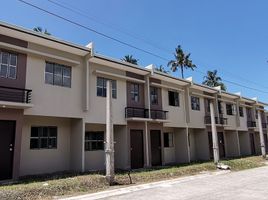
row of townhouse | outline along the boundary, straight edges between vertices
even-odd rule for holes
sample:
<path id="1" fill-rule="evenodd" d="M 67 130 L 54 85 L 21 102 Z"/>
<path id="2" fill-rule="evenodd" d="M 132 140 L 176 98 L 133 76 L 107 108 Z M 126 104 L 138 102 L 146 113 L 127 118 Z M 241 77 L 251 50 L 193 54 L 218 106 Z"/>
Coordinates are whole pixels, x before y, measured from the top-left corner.
<path id="1" fill-rule="evenodd" d="M 261 153 L 259 130 L 263 130 L 266 143 L 267 143 L 266 118 L 264 111 L 265 104 L 252 99 L 244 98 L 237 94 L 232 94 L 202 85 L 196 84 L 189 80 L 179 79 L 160 72 L 154 71 L 152 65 L 145 68 L 95 54 L 92 44 L 84 47 L 1 22 L 0 27 L 0 175 L 0 180 L 16 179 L 22 176 L 71 170 L 80 171 L 101 170 L 105 169 L 105 154 L 104 150 L 106 129 L 106 81 L 111 79 L 112 87 L 112 114 L 115 148 L 115 169 L 129 169 L 183 163 L 200 160 L 208 160 L 213 158 L 212 148 L 211 123 L 209 102 L 213 102 L 220 154 L 220 158 L 244 156 Z M 261 113 L 261 120 L 257 116 L 257 112 Z"/>

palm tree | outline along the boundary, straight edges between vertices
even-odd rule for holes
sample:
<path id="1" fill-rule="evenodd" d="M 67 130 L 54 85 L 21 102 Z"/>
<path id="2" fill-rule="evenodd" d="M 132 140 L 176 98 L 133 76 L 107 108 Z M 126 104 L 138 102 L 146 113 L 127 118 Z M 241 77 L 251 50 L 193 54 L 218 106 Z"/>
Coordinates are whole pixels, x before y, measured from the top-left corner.
<path id="1" fill-rule="evenodd" d="M 133 64 L 138 65 L 138 59 L 136 59 L 131 55 L 125 55 L 124 58 L 120 59 L 123 61 Z"/>
<path id="2" fill-rule="evenodd" d="M 160 67 L 155 67 L 155 70 L 161 72 L 165 73 L 169 73 L 169 71 L 165 70 L 165 67 L 164 69 L 163 65 L 158 66 Z"/>
<path id="3" fill-rule="evenodd" d="M 50 35 L 52 34 L 48 32 L 46 28 L 43 32 L 43 28 L 39 26 L 32 29 L 34 30 L 34 31 L 48 35 Z"/>
<path id="4" fill-rule="evenodd" d="M 181 75 L 183 79 L 184 77 L 184 69 L 186 69 L 191 68 L 189 69 L 194 70 L 195 67 L 196 69 L 196 65 L 192 63 L 192 60 L 190 58 L 190 52 L 189 54 L 185 54 L 182 49 L 180 45 L 177 45 L 179 46 L 175 49 L 174 58 L 175 56 L 175 60 L 172 60 L 168 62 L 168 66 L 170 66 L 172 71 L 175 72 L 180 68 L 181 70 Z"/>
<path id="5" fill-rule="evenodd" d="M 220 78 L 217 74 L 217 70 L 213 70 L 215 71 L 207 71 L 207 75 L 205 76 L 204 77 L 205 80 L 204 80 L 202 84 L 212 87 L 215 87 L 220 86 L 221 88 L 221 90 L 226 91 L 226 87 L 224 83 L 222 83 L 222 81 L 221 76 Z"/>

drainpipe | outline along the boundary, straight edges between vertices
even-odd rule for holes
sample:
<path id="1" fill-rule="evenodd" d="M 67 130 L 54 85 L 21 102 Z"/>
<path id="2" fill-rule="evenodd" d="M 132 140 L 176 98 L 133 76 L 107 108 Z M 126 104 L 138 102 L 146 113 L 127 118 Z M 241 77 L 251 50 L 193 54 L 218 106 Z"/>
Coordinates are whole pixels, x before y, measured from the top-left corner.
<path id="1" fill-rule="evenodd" d="M 106 108 L 106 146 L 105 150 L 106 156 L 106 179 L 110 185 L 113 185 L 114 181 L 114 141 L 112 115 L 112 85 L 110 80 L 107 80 L 107 87 Z"/>
<path id="2" fill-rule="evenodd" d="M 263 131 L 262 124 L 262 120 L 260 110 L 257 110 L 258 118 L 259 133 L 260 137 L 261 149 L 262 157 L 265 158 L 266 158 L 266 154 L 265 145 Z"/>
<path id="3" fill-rule="evenodd" d="M 214 163 L 217 164 L 219 163 L 219 154 L 218 139 L 216 127 L 215 120 L 215 115 L 213 102 L 211 100 L 209 101 L 210 109 L 211 121 L 212 135 L 213 147 L 213 151 Z"/>

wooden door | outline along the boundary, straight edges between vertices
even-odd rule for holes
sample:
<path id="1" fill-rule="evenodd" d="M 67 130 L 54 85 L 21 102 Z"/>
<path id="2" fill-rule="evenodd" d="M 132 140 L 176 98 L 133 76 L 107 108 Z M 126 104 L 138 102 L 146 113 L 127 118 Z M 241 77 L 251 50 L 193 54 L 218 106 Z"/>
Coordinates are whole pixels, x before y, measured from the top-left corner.
<path id="1" fill-rule="evenodd" d="M 142 168 L 144 167 L 144 163 L 143 140 L 143 131 L 141 130 L 131 130 L 130 132 L 131 156 L 131 168 L 133 169 Z"/>
<path id="2" fill-rule="evenodd" d="M 152 166 L 158 166 L 162 165 L 162 161 L 161 144 L 161 131 L 159 130 L 151 130 L 150 132 L 151 148 L 151 162 Z"/>

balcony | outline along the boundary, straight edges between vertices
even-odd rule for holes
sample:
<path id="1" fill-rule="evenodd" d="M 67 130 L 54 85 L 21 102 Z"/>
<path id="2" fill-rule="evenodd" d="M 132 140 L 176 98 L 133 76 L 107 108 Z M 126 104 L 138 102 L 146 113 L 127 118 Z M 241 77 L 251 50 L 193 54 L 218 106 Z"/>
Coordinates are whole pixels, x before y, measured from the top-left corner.
<path id="1" fill-rule="evenodd" d="M 145 118 L 149 119 L 149 109 L 142 108 L 130 107 L 126 107 L 125 110 L 125 117 L 128 118 Z M 167 120 L 167 115 L 168 111 L 158 110 L 154 110 L 150 109 L 151 119 L 154 119 Z"/>
<path id="2" fill-rule="evenodd" d="M 252 128 L 256 127 L 256 122 L 254 121 L 247 121 L 247 126 L 248 128 Z"/>
<path id="3" fill-rule="evenodd" d="M 31 103 L 31 98 L 32 90 L 16 88 L 10 87 L 0 86 L 0 101 L 13 102 L 18 103 L 22 103 L 27 104 Z"/>
<path id="4" fill-rule="evenodd" d="M 215 121 L 216 125 L 227 125 L 228 123 L 227 118 L 219 117 L 215 117 Z M 204 121 L 205 124 L 211 124 L 211 116 L 205 116 Z"/>

